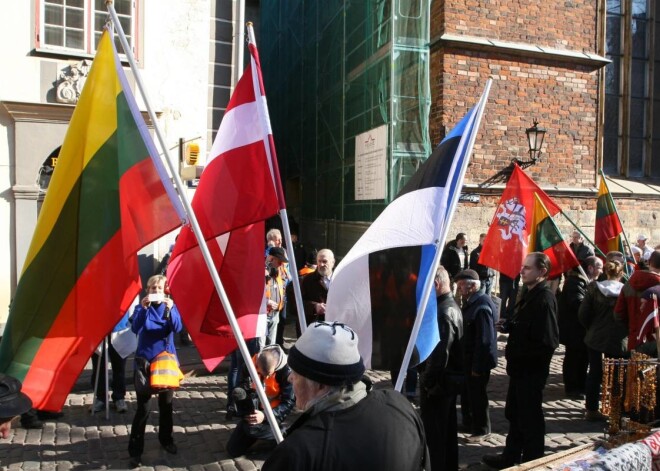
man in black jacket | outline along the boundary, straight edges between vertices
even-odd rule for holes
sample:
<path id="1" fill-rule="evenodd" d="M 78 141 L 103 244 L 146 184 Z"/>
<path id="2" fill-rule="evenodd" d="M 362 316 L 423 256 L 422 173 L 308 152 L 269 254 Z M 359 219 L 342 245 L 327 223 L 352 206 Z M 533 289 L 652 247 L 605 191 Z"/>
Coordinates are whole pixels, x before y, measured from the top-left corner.
<path id="1" fill-rule="evenodd" d="M 471 443 L 477 443 L 488 437 L 491 431 L 489 412 L 489 403 L 487 391 L 491 370 L 497 365 L 497 337 L 495 327 L 497 309 L 490 297 L 480 290 L 480 282 L 478 274 L 473 270 L 467 269 L 456 275 L 457 288 L 463 299 L 462 313 L 463 317 L 464 335 L 463 341 L 465 358 L 466 394 L 462 394 L 461 409 L 464 425 L 470 425 L 472 435 L 466 440 Z"/>
<path id="2" fill-rule="evenodd" d="M 491 268 L 478 263 L 485 239 L 487 234 L 482 232 L 479 239 L 479 245 L 470 253 L 469 268 L 475 271 L 478 275 L 482 291 L 489 296 L 491 293 L 493 281 L 496 272 Z"/>
<path id="3" fill-rule="evenodd" d="M 463 332 L 463 321 L 460 310 L 451 293 L 449 275 L 441 265 L 437 270 L 434 282 L 437 299 L 437 319 L 440 336 L 440 341 L 429 357 L 419 368 L 421 376 L 420 397 L 421 418 L 424 424 L 431 461 L 431 469 L 458 470 L 458 454 L 456 399 L 464 384 L 462 340 Z"/>
<path id="4" fill-rule="evenodd" d="M 467 243 L 467 238 L 465 233 L 459 233 L 454 240 L 449 242 L 445 247 L 441 256 L 441 264 L 447 271 L 453 284 L 453 279 L 460 271 L 468 268 L 469 259 Z"/>
<path id="5" fill-rule="evenodd" d="M 275 448 L 262 467 L 263 471 L 280 470 L 284 471 L 335 470 L 339 469 L 417 471 L 428 469 L 428 454 L 423 425 L 420 418 L 402 394 L 391 390 L 372 390 L 370 381 L 363 377 L 365 367 L 358 350 L 358 336 L 351 328 L 341 323 L 314 322 L 310 325 L 290 350 L 288 361 L 292 371 L 289 379 L 293 385 L 297 408 L 305 411 L 288 430 L 287 438 Z"/>
<path id="6" fill-rule="evenodd" d="M 545 424 L 542 407 L 543 392 L 549 372 L 550 363 L 554 352 L 558 345 L 557 304 L 555 297 L 546 280 L 551 268 L 549 256 L 539 252 L 532 252 L 525 258 L 521 271 L 521 279 L 526 291 L 516 306 L 513 317 L 504 323 L 502 330 L 510 332 L 505 352 L 509 382 L 505 410 L 505 415 L 510 425 L 504 450 L 501 455 L 485 455 L 481 460 L 486 464 L 496 469 L 501 469 L 542 457 L 544 453 Z"/>

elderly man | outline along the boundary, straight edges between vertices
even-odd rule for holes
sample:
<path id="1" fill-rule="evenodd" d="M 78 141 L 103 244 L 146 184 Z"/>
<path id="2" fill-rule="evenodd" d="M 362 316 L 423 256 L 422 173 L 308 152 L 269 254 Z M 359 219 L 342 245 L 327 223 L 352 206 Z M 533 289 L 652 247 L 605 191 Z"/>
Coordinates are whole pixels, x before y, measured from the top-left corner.
<path id="1" fill-rule="evenodd" d="M 289 379 L 293 385 L 297 407 L 305 412 L 289 429 L 286 439 L 275 448 L 262 467 L 263 471 L 283 470 L 292 471 L 353 469 L 358 470 L 373 470 L 390 469 L 399 471 L 428 469 L 428 454 L 422 422 L 410 404 L 400 393 L 390 390 L 372 390 L 370 382 L 363 375 L 365 367 L 359 353 L 357 334 L 349 327 L 340 323 L 317 322 L 310 325 L 289 352 L 288 363 L 292 371 Z"/>
<path id="2" fill-rule="evenodd" d="M 462 406 L 463 424 L 470 427 L 471 436 L 466 439 L 471 443 L 477 443 L 488 437 L 491 431 L 487 390 L 491 370 L 497 366 L 497 339 L 495 325 L 497 321 L 496 316 L 497 309 L 489 295 L 481 291 L 479 275 L 476 271 L 469 269 L 459 272 L 456 276 L 457 288 L 463 299 L 463 317 L 464 333 L 463 342 L 465 358 L 466 394 L 462 394 Z"/>
<path id="3" fill-rule="evenodd" d="M 335 262 L 334 253 L 329 249 L 325 248 L 318 251 L 316 261 L 316 271 L 310 273 L 303 278 L 301 288 L 301 294 L 303 300 L 306 320 L 308 325 L 312 322 L 325 320 L 326 303 L 329 286 Z"/>
<path id="4" fill-rule="evenodd" d="M 419 366 L 421 383 L 420 390 L 420 401 L 421 417 L 424 424 L 431 461 L 432 469 L 458 469 L 459 462 L 456 403 L 456 398 L 462 391 L 465 381 L 463 361 L 463 349 L 461 343 L 463 335 L 463 321 L 460 310 L 451 293 L 449 274 L 441 265 L 436 272 L 434 283 L 437 299 L 437 319 L 440 336 L 439 342 L 427 360 Z"/>
<path id="5" fill-rule="evenodd" d="M 640 233 L 637 237 L 637 246 L 641 251 L 641 260 L 648 261 L 653 251 L 653 249 L 647 245 L 648 236 Z"/>
<path id="6" fill-rule="evenodd" d="M 594 255 L 593 249 L 588 246 L 584 244 L 584 239 L 578 230 L 572 232 L 570 239 L 571 239 L 569 246 L 580 263 L 588 257 Z"/>
<path id="7" fill-rule="evenodd" d="M 9 438 L 11 431 L 11 423 L 13 418 L 26 412 L 32 407 L 32 402 L 28 396 L 21 392 L 22 385 L 20 381 L 10 376 L 4 374 L 0 374 L 0 438 L 4 439 Z"/>

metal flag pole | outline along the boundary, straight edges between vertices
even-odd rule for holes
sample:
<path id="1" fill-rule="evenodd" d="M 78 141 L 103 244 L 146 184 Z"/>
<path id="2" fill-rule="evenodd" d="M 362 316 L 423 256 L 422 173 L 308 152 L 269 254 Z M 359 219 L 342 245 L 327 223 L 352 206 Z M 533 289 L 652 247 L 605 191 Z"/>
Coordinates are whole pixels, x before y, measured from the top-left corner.
<path id="1" fill-rule="evenodd" d="M 287 212 L 284 199 L 282 186 L 278 168 L 274 143 L 271 132 L 264 139 L 264 145 L 275 181 L 274 182 L 277 192 L 280 208 L 279 214 L 282 221 L 285 241 L 291 271 L 297 310 L 301 333 L 304 333 L 307 327 L 305 318 L 299 278 L 293 249 Z M 257 108 L 259 112 L 259 116 L 263 129 L 271 130 L 265 97 L 265 93 L 261 88 L 262 79 L 260 67 L 258 67 L 258 77 L 253 74 L 252 79 L 255 92 L 255 97 L 262 96 L 263 100 L 256 99 Z M 256 41 L 252 23 L 248 21 L 247 26 L 248 42 L 256 47 Z"/>
<path id="2" fill-rule="evenodd" d="M 446 238 L 449 228 L 449 223 L 453 217 L 456 207 L 459 195 L 456 195 L 447 211 L 444 223 L 442 227 L 441 233 L 434 243 L 436 251 L 428 272 L 422 295 L 413 327 L 395 385 L 395 390 L 401 391 L 406 373 L 408 369 L 424 315 L 434 284 L 435 274 L 440 263 L 443 242 Z M 465 147 L 466 158 L 464 159 L 463 168 L 454 170 L 450 175 L 456 175 L 456 172 L 460 172 L 460 179 L 456 184 L 457 191 L 461 189 L 464 175 L 485 108 L 486 103 L 493 80 L 489 78 L 485 86 L 484 91 L 477 105 L 473 119 L 467 123 L 466 129 L 472 129 L 470 137 Z M 455 155 L 459 155 L 463 150 L 460 143 Z"/>
<path id="3" fill-rule="evenodd" d="M 284 440 L 282 434 L 258 375 L 241 330 L 223 286 L 202 232 L 185 191 L 180 191 L 179 194 L 200 249 L 223 307 L 242 356 L 255 387 L 266 416 L 273 431 L 275 438 L 278 444 Z M 162 149 L 165 153 L 167 165 L 176 184 L 176 188 L 185 188 L 173 164 L 164 138 L 147 94 L 138 68 L 118 17 L 113 5 L 113 0 L 106 0 L 106 5 L 113 21 L 116 31 L 134 75 L 135 82 L 142 96 L 149 115 L 154 125 L 154 129 Z"/>

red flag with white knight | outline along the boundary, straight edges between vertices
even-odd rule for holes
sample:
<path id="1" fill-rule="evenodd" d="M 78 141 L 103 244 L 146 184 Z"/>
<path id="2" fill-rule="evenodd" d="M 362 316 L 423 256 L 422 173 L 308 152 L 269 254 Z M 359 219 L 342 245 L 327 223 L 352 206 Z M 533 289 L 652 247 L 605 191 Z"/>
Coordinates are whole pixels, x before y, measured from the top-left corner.
<path id="1" fill-rule="evenodd" d="M 247 339 L 263 335 L 265 331 L 264 276 L 264 220 L 276 214 L 284 205 L 272 133 L 269 122 L 258 53 L 255 45 L 250 43 L 251 62 L 238 82 L 229 102 L 192 202 L 193 208 L 243 335 Z M 184 322 L 206 367 L 211 371 L 238 346 L 194 235 L 190 227 L 184 227 L 177 239 L 168 269 L 170 288 Z"/>
<path id="2" fill-rule="evenodd" d="M 518 276 L 524 258 L 528 252 L 528 238 L 531 226 L 535 202 L 534 193 L 537 193 L 551 217 L 562 211 L 549 197 L 515 162 L 514 169 L 503 193 L 488 231 L 479 260 L 480 264 L 490 267 L 512 278 Z"/>

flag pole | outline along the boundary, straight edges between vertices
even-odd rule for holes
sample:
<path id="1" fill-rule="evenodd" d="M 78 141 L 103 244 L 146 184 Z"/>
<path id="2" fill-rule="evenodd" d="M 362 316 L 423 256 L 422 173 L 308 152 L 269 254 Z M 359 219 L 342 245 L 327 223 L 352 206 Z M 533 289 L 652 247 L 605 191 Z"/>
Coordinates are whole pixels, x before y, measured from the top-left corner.
<path id="1" fill-rule="evenodd" d="M 656 346 L 658 354 L 660 359 L 660 326 L 658 322 L 658 304 L 657 295 L 653 292 L 652 297 L 654 317 L 654 326 L 656 341 Z"/>
<path id="2" fill-rule="evenodd" d="M 568 221 L 582 236 L 588 243 L 592 245 L 595 251 L 605 259 L 606 255 L 583 231 L 562 209 L 560 212 Z"/>
<path id="3" fill-rule="evenodd" d="M 434 257 L 427 274 L 415 320 L 394 389 L 400 392 L 402 388 L 404 380 L 417 339 L 423 318 L 434 283 L 436 273 L 440 262 L 442 251 L 442 246 L 446 238 L 449 228 L 449 223 L 452 219 L 457 205 L 459 194 L 451 202 L 445 217 L 445 222 L 442 227 L 441 233 L 434 243 L 436 251 Z M 484 91 L 477 105 L 477 109 L 471 123 L 468 122 L 467 128 L 472 130 L 469 140 L 465 146 L 466 152 L 466 157 L 463 162 L 463 167 L 460 169 L 454 169 L 453 176 L 459 171 L 460 179 L 457 183 L 456 188 L 461 189 L 463 185 L 463 180 L 466 168 L 471 154 L 492 83 L 492 79 L 488 78 Z M 460 154 L 462 150 L 460 144 L 455 154 Z"/>
<path id="4" fill-rule="evenodd" d="M 619 219 L 619 223 L 621 223 L 621 219 L 619 216 L 617 208 L 607 183 L 607 179 L 602 169 L 602 168 L 598 170 L 600 174 L 607 191 L 609 197 L 615 212 L 617 219 Z M 629 241 L 625 231 L 623 228 L 623 224 L 621 224 L 622 232 L 625 241 L 628 248 L 631 259 L 634 260 L 634 255 L 632 252 L 632 247 Z"/>
<path id="5" fill-rule="evenodd" d="M 274 183 L 280 209 L 279 213 L 282 223 L 288 258 L 291 272 L 298 317 L 301 333 L 305 332 L 307 326 L 304 314 L 304 307 L 301 294 L 300 281 L 298 275 L 298 270 L 295 259 L 284 195 L 278 166 L 276 152 L 272 133 L 268 133 L 264 140 L 264 145 L 274 178 Z M 259 77 L 252 76 L 255 93 L 255 97 L 259 96 L 263 96 L 264 100 L 255 99 L 259 116 L 263 129 L 271 130 L 265 97 L 265 92 L 262 88 L 263 81 L 261 75 L 261 71 L 258 67 Z M 256 41 L 252 22 L 247 23 L 248 44 L 253 44 L 256 50 Z"/>
<path id="6" fill-rule="evenodd" d="M 183 190 L 179 195 L 184 206 L 193 232 L 196 238 L 204 260 L 206 264 L 234 335 L 248 371 L 253 382 L 277 443 L 283 442 L 282 434 L 252 360 L 244 338 L 225 291 L 196 217 L 186 194 Z M 154 125 L 155 131 L 165 155 L 169 169 L 176 183 L 176 188 L 184 188 L 181 179 L 172 162 L 167 145 L 158 125 L 158 121 L 152 108 L 138 69 L 113 4 L 113 0 L 106 0 L 106 4 L 121 43 L 134 75 L 136 84 L 141 93 L 149 115 Z"/>

